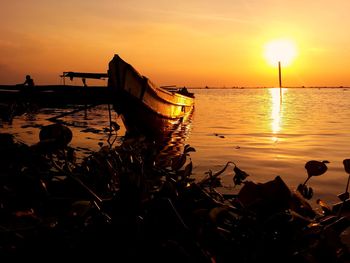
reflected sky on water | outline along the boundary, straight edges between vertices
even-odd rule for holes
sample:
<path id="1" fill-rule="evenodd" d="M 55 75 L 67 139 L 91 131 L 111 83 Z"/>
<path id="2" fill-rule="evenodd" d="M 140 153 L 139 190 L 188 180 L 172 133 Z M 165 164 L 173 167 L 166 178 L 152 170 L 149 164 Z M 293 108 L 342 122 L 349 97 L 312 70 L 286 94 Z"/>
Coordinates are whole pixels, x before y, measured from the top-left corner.
<path id="1" fill-rule="evenodd" d="M 300 183 L 304 181 L 306 177 L 305 163 L 310 160 L 330 160 L 327 173 L 320 177 L 311 179 L 309 183 L 317 194 L 330 200 L 338 201 L 334 195 L 344 191 L 347 175 L 343 169 L 342 160 L 350 157 L 350 136 L 348 128 L 350 124 L 350 92 L 346 89 L 285 88 L 264 89 L 206 89 L 194 90 L 196 97 L 196 108 L 193 118 L 193 128 L 187 142 L 198 150 L 191 154 L 194 164 L 194 170 L 195 176 L 202 177 L 207 170 L 219 170 L 228 161 L 232 161 L 251 175 L 250 180 L 263 182 L 271 180 L 279 174 L 292 187 L 296 187 Z M 232 172 L 228 171 L 223 179 L 226 185 L 232 185 Z"/>
<path id="2" fill-rule="evenodd" d="M 258 182 L 264 182 L 272 179 L 279 174 L 290 187 L 295 187 L 306 179 L 305 163 L 310 160 L 329 160 L 328 170 L 323 176 L 311 179 L 308 184 L 315 190 L 315 201 L 319 197 L 332 201 L 337 201 L 336 195 L 345 189 L 347 177 L 342 164 L 343 159 L 350 158 L 350 90 L 345 89 L 291 88 L 282 88 L 282 100 L 279 88 L 269 89 L 191 89 L 195 94 L 195 109 L 193 114 L 186 125 L 178 126 L 169 139 L 162 153 L 166 160 L 167 156 L 181 152 L 185 144 L 189 144 L 197 150 L 190 153 L 193 164 L 193 176 L 199 179 L 210 169 L 214 171 L 220 170 L 228 161 L 233 161 L 250 175 L 249 179 Z M 105 104 L 97 107 L 75 113 L 61 118 L 73 131 L 74 135 L 71 146 L 76 148 L 80 154 L 87 154 L 92 150 L 98 150 L 101 143 L 108 144 L 109 132 L 109 122 L 108 109 Z M 29 144 L 38 143 L 40 127 L 52 123 L 47 119 L 73 109 L 43 109 L 38 112 L 17 117 L 12 124 L 1 123 L 1 132 L 10 132 L 14 134 L 21 140 Z M 121 127 L 117 134 L 116 143 L 125 135 L 125 129 L 119 116 L 112 110 L 112 120 L 118 123 Z M 223 178 L 224 184 L 228 187 L 232 186 L 232 169 L 228 169 Z"/>

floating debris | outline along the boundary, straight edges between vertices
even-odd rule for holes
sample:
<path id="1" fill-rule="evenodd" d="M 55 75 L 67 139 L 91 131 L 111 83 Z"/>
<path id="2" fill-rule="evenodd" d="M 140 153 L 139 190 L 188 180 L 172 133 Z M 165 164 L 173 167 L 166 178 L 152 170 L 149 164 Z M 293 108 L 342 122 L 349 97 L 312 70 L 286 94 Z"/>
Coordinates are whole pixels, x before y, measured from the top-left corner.
<path id="1" fill-rule="evenodd" d="M 80 131 L 82 132 L 86 132 L 87 133 L 91 132 L 92 133 L 96 133 L 97 134 L 102 132 L 102 130 L 98 129 L 97 129 L 90 127 L 91 128 L 87 128 Z"/>
<path id="2" fill-rule="evenodd" d="M 224 135 L 220 135 L 216 133 L 214 133 L 214 135 L 220 138 L 225 138 L 225 136 Z"/>

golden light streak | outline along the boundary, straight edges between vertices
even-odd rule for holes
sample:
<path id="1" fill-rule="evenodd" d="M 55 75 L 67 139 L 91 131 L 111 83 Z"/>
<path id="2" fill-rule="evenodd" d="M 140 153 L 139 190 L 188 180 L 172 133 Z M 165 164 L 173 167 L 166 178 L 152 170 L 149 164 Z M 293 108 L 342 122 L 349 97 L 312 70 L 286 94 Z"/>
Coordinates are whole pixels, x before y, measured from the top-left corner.
<path id="1" fill-rule="evenodd" d="M 275 136 L 271 137 L 274 142 L 278 141 L 278 136 L 277 136 L 281 129 L 282 125 L 283 117 L 281 95 L 283 99 L 283 97 L 284 93 L 288 90 L 286 89 L 282 89 L 282 94 L 279 88 L 271 88 L 269 90 L 271 98 L 271 128 L 272 132 Z"/>

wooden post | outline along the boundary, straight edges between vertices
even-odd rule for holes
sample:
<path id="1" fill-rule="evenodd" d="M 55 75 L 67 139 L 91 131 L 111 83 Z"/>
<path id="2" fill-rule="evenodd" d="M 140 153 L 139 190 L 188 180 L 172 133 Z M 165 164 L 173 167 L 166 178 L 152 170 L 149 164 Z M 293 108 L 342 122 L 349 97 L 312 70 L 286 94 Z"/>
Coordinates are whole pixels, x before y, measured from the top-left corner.
<path id="1" fill-rule="evenodd" d="M 282 87 L 281 76 L 281 63 L 279 60 L 278 64 L 279 74 L 279 87 L 281 88 Z"/>
<path id="2" fill-rule="evenodd" d="M 279 82 L 280 94 L 280 99 L 282 102 L 282 88 L 281 73 L 281 63 L 282 62 L 278 61 L 279 78 Z"/>

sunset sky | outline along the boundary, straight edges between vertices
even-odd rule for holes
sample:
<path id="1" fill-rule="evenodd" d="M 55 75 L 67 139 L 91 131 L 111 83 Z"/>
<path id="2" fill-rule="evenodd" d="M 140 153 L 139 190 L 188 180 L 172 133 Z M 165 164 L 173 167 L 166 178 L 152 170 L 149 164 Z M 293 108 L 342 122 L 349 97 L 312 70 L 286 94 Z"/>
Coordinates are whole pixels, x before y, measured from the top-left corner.
<path id="1" fill-rule="evenodd" d="M 290 66 L 282 68 L 283 86 L 350 86 L 350 0 L 293 0 L 182 0 L 172 1 L 150 0 L 59 0 L 13 0 L 2 1 L 0 11 L 0 84 L 14 84 L 23 82 L 26 74 L 30 74 L 37 84 L 57 84 L 61 81 L 59 76 L 64 71 L 97 72 L 107 72 L 109 62 L 116 53 L 158 85 L 172 85 L 193 87 L 208 86 L 278 86 L 278 73 L 277 68 L 269 64 L 264 55 L 264 48 L 267 43 L 275 39 L 287 39 L 295 43 L 297 54 Z"/>

